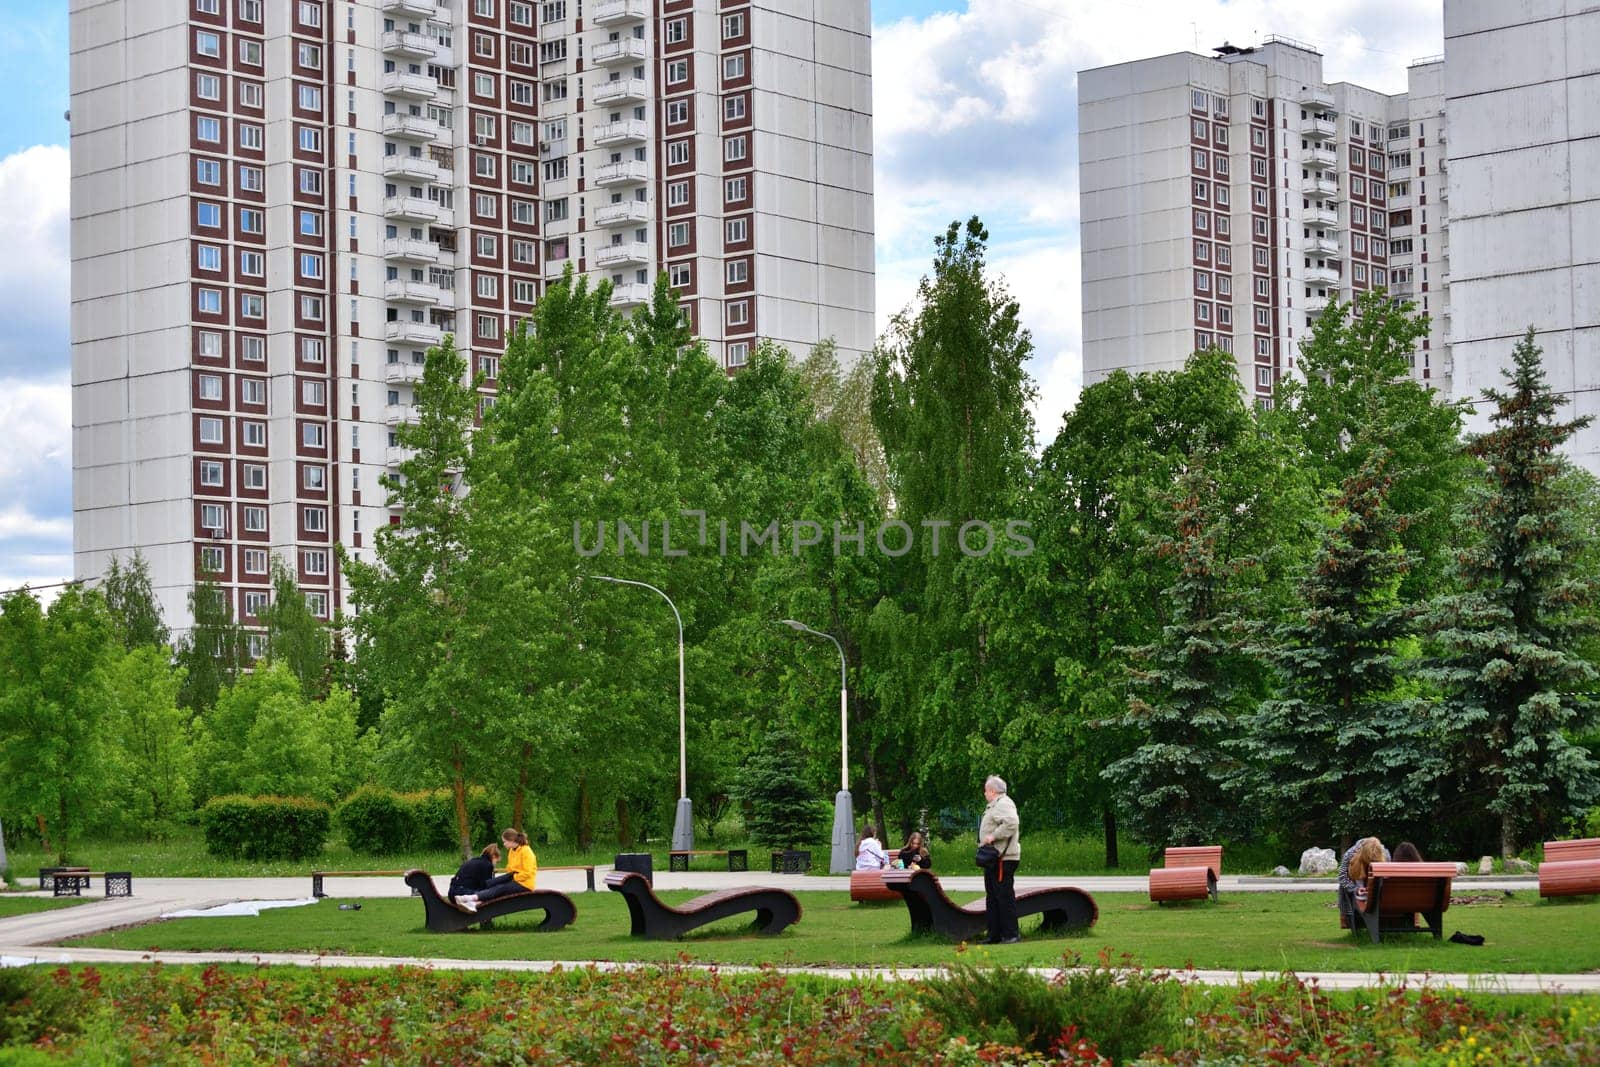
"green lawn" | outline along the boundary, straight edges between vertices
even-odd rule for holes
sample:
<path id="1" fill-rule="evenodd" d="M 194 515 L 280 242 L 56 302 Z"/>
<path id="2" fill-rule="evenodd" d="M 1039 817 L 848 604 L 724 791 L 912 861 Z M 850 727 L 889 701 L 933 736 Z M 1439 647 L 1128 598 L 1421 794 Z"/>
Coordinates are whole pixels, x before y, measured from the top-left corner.
<path id="1" fill-rule="evenodd" d="M 0 895 L 0 918 L 4 918 L 19 915 L 54 909 L 88 902 L 86 898 L 66 898 L 60 899 L 22 896 Z"/>
<path id="2" fill-rule="evenodd" d="M 1067 951 L 1091 960 L 1102 953 L 1151 967 L 1219 969 L 1574 973 L 1600 969 L 1600 941 L 1592 935 L 1600 921 L 1600 903 L 1537 904 L 1530 893 L 1490 904 L 1456 906 L 1446 913 L 1445 930 L 1483 934 L 1488 943 L 1476 948 L 1411 935 L 1376 947 L 1339 930 L 1331 894 L 1232 894 L 1216 905 L 1157 907 L 1138 894 L 1099 894 L 1100 923 L 1086 934 L 1052 940 L 1031 936 L 1035 922 L 1026 920 L 1022 945 L 966 948 L 910 937 L 903 906 L 849 904 L 841 893 L 801 892 L 804 920 L 776 938 L 745 937 L 737 920 L 678 942 L 650 942 L 629 938 L 625 902 L 616 893 L 577 894 L 578 921 L 563 932 L 537 935 L 515 916 L 491 930 L 439 936 L 425 932 L 420 901 L 365 899 L 361 911 L 341 911 L 332 899 L 310 907 L 270 910 L 257 918 L 177 920 L 95 935 L 73 944 L 139 950 L 321 951 L 331 955 L 422 956 L 472 959 L 673 960 L 685 955 L 697 961 L 736 964 L 923 966 L 963 959 L 1040 966 L 1058 964 Z M 661 896 L 678 903 L 696 894 L 677 890 Z"/>

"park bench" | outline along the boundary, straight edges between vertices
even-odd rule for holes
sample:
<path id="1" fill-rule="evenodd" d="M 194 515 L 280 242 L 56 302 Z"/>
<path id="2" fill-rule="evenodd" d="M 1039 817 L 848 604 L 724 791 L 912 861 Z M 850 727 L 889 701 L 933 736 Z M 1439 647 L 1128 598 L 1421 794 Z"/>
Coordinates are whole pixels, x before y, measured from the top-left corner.
<path id="1" fill-rule="evenodd" d="M 1540 897 L 1580 896 L 1600 894 L 1600 837 L 1574 840 L 1546 842 L 1544 846 L 1544 861 L 1538 869 L 1539 889 Z"/>
<path id="2" fill-rule="evenodd" d="M 727 870 L 732 871 L 748 871 L 748 851 L 744 849 L 735 849 L 731 850 L 672 850 L 669 854 L 669 871 L 689 871 L 690 859 L 696 856 L 725 856 L 727 860 Z"/>
<path id="3" fill-rule="evenodd" d="M 1218 897 L 1217 880 L 1220 876 L 1223 846 L 1196 846 L 1192 847 L 1169 847 L 1164 851 L 1164 867 L 1151 870 L 1149 876 L 1149 895 L 1153 903 L 1210 898 L 1214 903 Z"/>
<path id="4" fill-rule="evenodd" d="M 52 867 L 39 869 L 39 887 L 41 891 L 51 891 L 55 897 L 81 896 L 84 891 L 91 888 L 91 879 L 101 879 L 105 897 L 132 897 L 132 872 L 95 872 L 86 867 Z"/>
<path id="5" fill-rule="evenodd" d="M 324 900 L 328 895 L 324 890 L 324 877 L 404 877 L 410 872 L 403 870 L 391 870 L 387 871 L 312 871 L 313 897 Z M 596 891 L 593 865 L 542 866 L 541 871 L 572 870 L 582 870 L 586 872 L 587 892 Z M 421 895 L 413 885 L 413 896 Z"/>
<path id="6" fill-rule="evenodd" d="M 623 894 L 630 912 L 632 936 L 661 940 L 675 939 L 699 927 L 746 912 L 754 912 L 756 932 L 765 935 L 777 934 L 800 920 L 802 913 L 798 899 L 787 890 L 762 887 L 731 889 L 705 894 L 676 907 L 661 902 L 641 873 L 612 871 L 605 879 L 608 889 Z"/>
<path id="7" fill-rule="evenodd" d="M 1383 934 L 1431 932 L 1435 939 L 1442 939 L 1442 915 L 1449 907 L 1452 884 L 1456 871 L 1454 863 L 1400 862 L 1378 862 L 1371 865 L 1365 882 L 1367 893 L 1365 901 L 1357 898 L 1349 909 L 1350 913 L 1360 919 L 1374 943 L 1380 943 Z M 1421 914 L 1427 926 L 1417 926 L 1414 917 Z"/>
<path id="8" fill-rule="evenodd" d="M 850 873 L 850 898 L 852 902 L 882 902 L 899 900 L 899 894 L 884 885 L 883 876 L 889 868 L 874 870 L 855 870 Z M 886 852 L 891 862 L 898 857 L 899 849 L 893 849 Z"/>
<path id="9" fill-rule="evenodd" d="M 936 876 L 926 870 L 890 870 L 880 872 L 885 886 L 905 899 L 913 934 L 935 933 L 952 941 L 974 941 L 987 931 L 985 902 L 983 898 L 965 905 L 956 905 L 945 893 Z M 1042 916 L 1040 931 L 1050 936 L 1090 928 L 1098 919 L 1098 907 L 1089 894 L 1075 887 L 1061 886 L 1031 890 L 1015 895 L 1018 919 L 1037 914 Z"/>
<path id="10" fill-rule="evenodd" d="M 534 930 L 543 933 L 554 932 L 575 922 L 576 907 L 571 898 L 560 892 L 549 890 L 526 891 L 499 897 L 482 903 L 475 912 L 470 912 L 439 894 L 431 877 L 425 871 L 414 869 L 404 874 L 405 882 L 423 902 L 427 929 L 431 932 L 442 933 L 459 932 L 474 924 L 486 924 L 509 915 L 532 910 L 544 910 L 545 918 Z"/>

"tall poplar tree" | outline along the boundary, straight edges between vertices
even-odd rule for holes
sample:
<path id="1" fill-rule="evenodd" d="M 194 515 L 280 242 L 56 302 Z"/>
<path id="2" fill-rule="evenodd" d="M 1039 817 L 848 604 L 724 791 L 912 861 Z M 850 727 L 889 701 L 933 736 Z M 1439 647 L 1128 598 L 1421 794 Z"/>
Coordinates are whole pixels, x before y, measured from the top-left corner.
<path id="1" fill-rule="evenodd" d="M 1581 639 L 1594 631 L 1595 580 L 1578 569 L 1581 545 L 1594 531 L 1578 527 L 1576 503 L 1561 448 L 1593 420 L 1588 415 L 1560 422 L 1557 409 L 1567 401 L 1549 386 L 1532 329 L 1514 349 L 1507 390 L 1487 389 L 1492 429 L 1469 438 L 1467 452 L 1482 462 L 1482 473 L 1459 517 L 1464 542 L 1455 559 L 1463 592 L 1438 599 L 1429 620 L 1440 654 L 1430 676 L 1445 691 L 1436 718 L 1446 744 L 1451 776 L 1446 801 L 1492 817 L 1503 857 L 1515 856 L 1529 831 L 1548 837 L 1600 799 L 1600 766 L 1572 737 L 1596 729 L 1596 668 L 1577 653 Z"/>

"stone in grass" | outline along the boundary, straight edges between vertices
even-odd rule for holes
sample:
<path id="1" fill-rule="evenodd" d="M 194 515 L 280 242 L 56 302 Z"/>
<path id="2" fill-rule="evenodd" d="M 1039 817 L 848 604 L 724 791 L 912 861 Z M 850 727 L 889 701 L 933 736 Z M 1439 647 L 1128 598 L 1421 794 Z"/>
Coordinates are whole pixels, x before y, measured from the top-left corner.
<path id="1" fill-rule="evenodd" d="M 1478 875 L 1488 875 L 1493 873 L 1493 856 L 1484 856 L 1480 858 L 1478 866 Z"/>
<path id="2" fill-rule="evenodd" d="M 1289 877 L 1292 873 L 1288 868 L 1282 865 L 1278 865 L 1272 870 L 1272 875 L 1276 877 Z"/>
<path id="3" fill-rule="evenodd" d="M 1333 873 L 1338 870 L 1338 862 L 1333 849 L 1311 847 L 1304 851 L 1300 859 L 1299 872 L 1300 876 L 1319 876 Z"/>
<path id="4" fill-rule="evenodd" d="M 1519 857 L 1513 857 L 1505 861 L 1506 870 L 1512 873 L 1522 873 L 1520 874 L 1532 873 L 1535 869 L 1534 865 L 1530 862 Z"/>
<path id="5" fill-rule="evenodd" d="M 1456 867 L 1456 873 L 1458 877 L 1463 877 L 1467 875 L 1469 869 L 1468 864 L 1462 861 L 1457 861 L 1455 865 Z"/>

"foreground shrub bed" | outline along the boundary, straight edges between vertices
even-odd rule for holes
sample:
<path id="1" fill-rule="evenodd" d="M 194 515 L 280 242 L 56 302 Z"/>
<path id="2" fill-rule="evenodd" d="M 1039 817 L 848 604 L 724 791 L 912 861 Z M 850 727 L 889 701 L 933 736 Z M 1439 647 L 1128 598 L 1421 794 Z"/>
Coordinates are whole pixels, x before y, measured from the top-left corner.
<path id="1" fill-rule="evenodd" d="M 86 1061 L 137 1064 L 455 1064 L 482 1063 L 624 1064 L 942 1064 L 1023 1063 L 1232 1065 L 1257 1064 L 1592 1064 L 1600 1061 L 1600 998 L 1447 996 L 1400 989 L 1331 995 L 1289 977 L 1240 989 L 1190 986 L 1158 973 L 1075 969 L 1048 980 L 1016 969 L 959 967 L 933 982 L 842 981 L 773 972 L 733 975 L 679 965 L 608 973 L 586 968 L 535 975 L 394 970 L 378 972 L 154 967 L 0 970 L 0 1066 Z"/>

